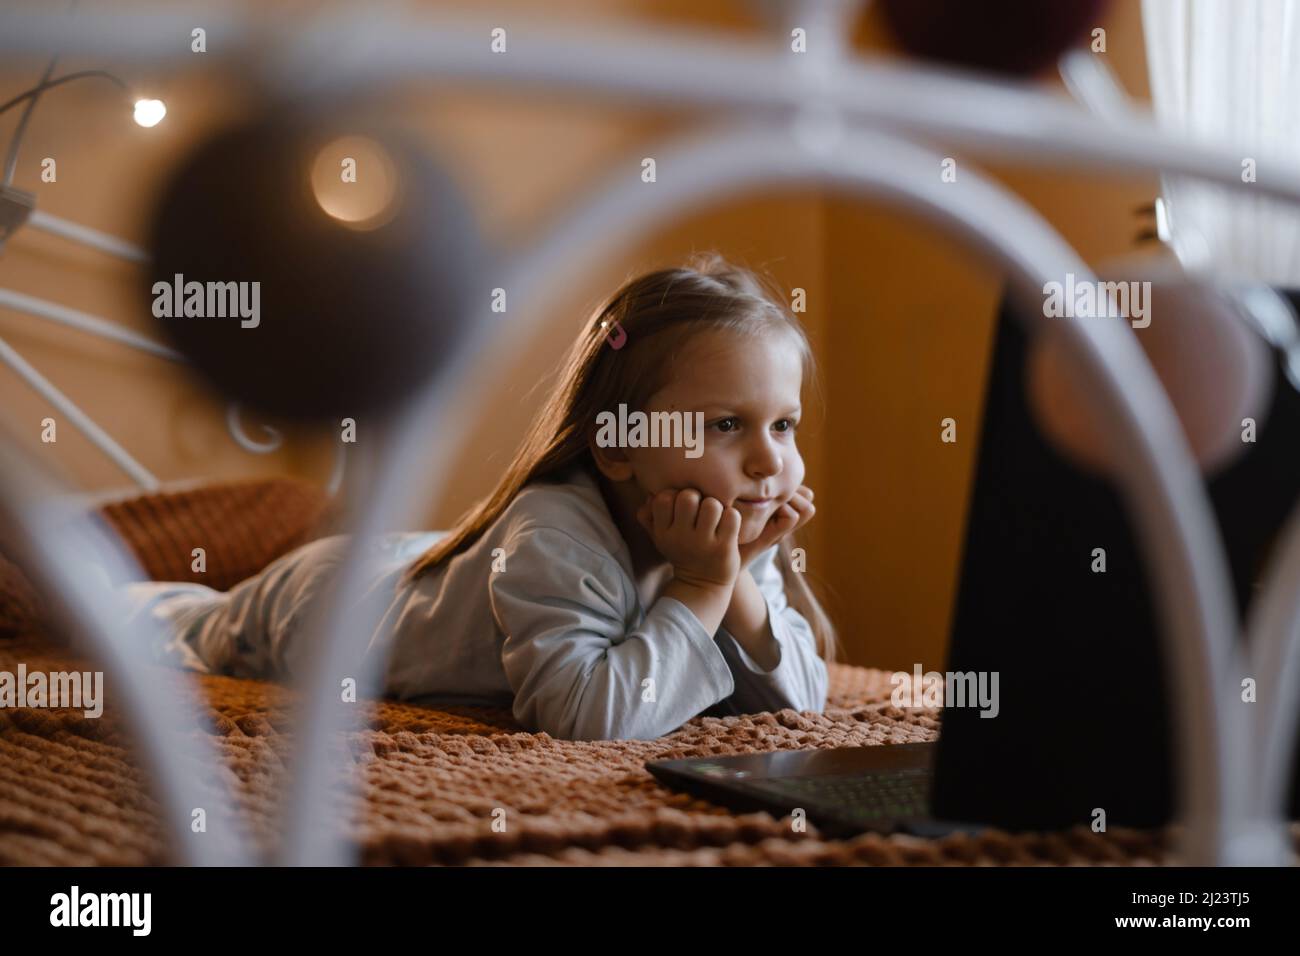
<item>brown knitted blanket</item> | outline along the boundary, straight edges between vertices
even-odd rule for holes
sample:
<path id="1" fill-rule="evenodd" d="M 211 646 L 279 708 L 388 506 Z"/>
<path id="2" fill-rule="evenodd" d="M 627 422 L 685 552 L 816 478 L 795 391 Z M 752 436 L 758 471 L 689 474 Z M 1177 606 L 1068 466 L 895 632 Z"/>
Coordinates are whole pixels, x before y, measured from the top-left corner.
<path id="1" fill-rule="evenodd" d="M 956 835 L 934 840 L 869 834 L 848 840 L 824 839 L 811 822 L 804 833 L 765 813 L 739 814 L 660 786 L 643 767 L 651 759 L 839 746 L 883 745 L 936 739 L 939 711 L 893 708 L 887 671 L 832 664 L 831 691 L 825 714 L 775 713 L 723 718 L 697 717 L 674 733 L 655 741 L 570 742 L 521 730 L 506 711 L 477 708 L 433 710 L 387 701 L 370 704 L 370 727 L 353 746 L 363 753 L 364 803 L 350 830 L 366 864 L 754 865 L 1149 864 L 1168 862 L 1173 828 L 1155 832 L 1116 828 L 1098 835 L 1083 827 L 1057 833 Z M 147 865 L 168 863 L 168 848 L 158 823 L 158 809 L 138 768 L 107 673 L 104 715 L 92 720 L 73 710 L 0 708 L 0 864 Z M 263 854 L 275 847 L 275 809 L 290 751 L 291 692 L 274 684 L 221 677 L 197 677 L 159 668 L 159 687 L 201 686 L 238 804 Z M 30 636 L 0 643 L 0 669 L 63 670 L 90 668 L 60 648 Z M 506 810 L 506 832 L 492 832 L 493 809 Z"/>

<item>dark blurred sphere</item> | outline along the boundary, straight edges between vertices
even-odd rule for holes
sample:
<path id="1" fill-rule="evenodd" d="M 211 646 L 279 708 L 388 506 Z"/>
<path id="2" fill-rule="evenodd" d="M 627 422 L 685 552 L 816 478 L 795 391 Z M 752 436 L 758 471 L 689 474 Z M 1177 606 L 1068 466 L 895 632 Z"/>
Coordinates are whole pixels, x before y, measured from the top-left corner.
<path id="1" fill-rule="evenodd" d="M 1099 25 L 1108 0 L 924 0 L 881 0 L 880 6 L 888 25 L 904 49 L 917 56 L 959 66 L 1021 76 L 1034 74 L 1054 65 L 1062 53 L 1077 43 L 1091 40 L 1091 30 Z"/>
<path id="2" fill-rule="evenodd" d="M 220 393 L 268 413 L 296 420 L 334 419 L 392 409 L 427 381 L 455 351 L 473 306 L 486 301 L 477 285 L 485 264 L 473 214 L 456 185 L 414 140 L 393 130 L 349 124 L 298 111 L 278 110 L 216 134 L 187 157 L 164 185 L 150 223 L 149 303 L 164 333 Z M 175 298 L 160 306 L 161 282 L 174 289 L 176 275 L 203 284 L 205 315 L 158 316 Z M 208 295 L 208 283 L 259 283 L 257 324 L 239 314 L 213 315 L 229 287 L 219 287 L 216 299 Z M 252 311 L 252 285 L 242 286 L 244 311 Z M 346 159 L 355 160 L 355 182 L 344 182 Z"/>

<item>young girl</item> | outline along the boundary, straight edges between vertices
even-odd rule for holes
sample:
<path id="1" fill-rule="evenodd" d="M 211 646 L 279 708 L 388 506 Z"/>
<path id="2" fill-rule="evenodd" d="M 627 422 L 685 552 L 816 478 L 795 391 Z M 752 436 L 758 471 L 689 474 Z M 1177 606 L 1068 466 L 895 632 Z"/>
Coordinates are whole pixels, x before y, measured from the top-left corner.
<path id="1" fill-rule="evenodd" d="M 390 533 L 376 544 L 382 564 L 373 584 L 392 596 L 369 649 L 388 654 L 385 692 L 421 703 L 508 705 L 523 726 L 564 739 L 657 738 L 702 713 L 717 716 L 788 708 L 821 712 L 836 638 L 829 621 L 791 560 L 791 534 L 815 514 L 796 440 L 803 380 L 812 367 L 809 344 L 795 318 L 754 275 L 712 255 L 694 267 L 655 271 L 627 282 L 597 311 L 579 337 L 552 392 L 498 486 L 447 532 Z M 144 610 L 172 625 L 172 638 L 157 656 L 192 669 L 252 677 L 281 677 L 295 672 L 310 642 L 295 639 L 295 625 L 342 557 L 343 535 L 303 545 L 225 594 L 196 584 L 134 584 Z M 621 448 L 597 422 L 622 406 L 627 410 L 684 415 L 676 447 L 648 446 L 630 429 Z M 702 449 L 688 436 L 696 421 L 703 421 Z"/>

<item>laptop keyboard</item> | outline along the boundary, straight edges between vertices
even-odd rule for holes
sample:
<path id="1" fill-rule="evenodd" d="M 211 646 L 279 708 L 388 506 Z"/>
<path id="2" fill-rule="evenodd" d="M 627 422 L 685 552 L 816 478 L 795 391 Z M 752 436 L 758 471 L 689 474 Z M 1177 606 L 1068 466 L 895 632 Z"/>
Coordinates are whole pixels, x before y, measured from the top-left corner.
<path id="1" fill-rule="evenodd" d="M 796 806 L 805 803 L 834 809 L 838 815 L 865 820 L 884 818 L 927 816 L 931 771 L 926 768 L 911 768 L 860 776 L 821 776 L 771 779 L 750 782 L 749 787 Z"/>

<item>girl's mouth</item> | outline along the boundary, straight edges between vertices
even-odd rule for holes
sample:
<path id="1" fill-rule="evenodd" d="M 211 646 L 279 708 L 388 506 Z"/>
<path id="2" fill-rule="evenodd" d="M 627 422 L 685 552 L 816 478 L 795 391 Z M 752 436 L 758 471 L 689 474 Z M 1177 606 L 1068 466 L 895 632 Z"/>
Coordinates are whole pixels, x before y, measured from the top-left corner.
<path id="1" fill-rule="evenodd" d="M 736 505 L 745 505 L 751 507 L 761 507 L 770 503 L 773 499 L 769 497 L 765 498 L 736 498 Z"/>

